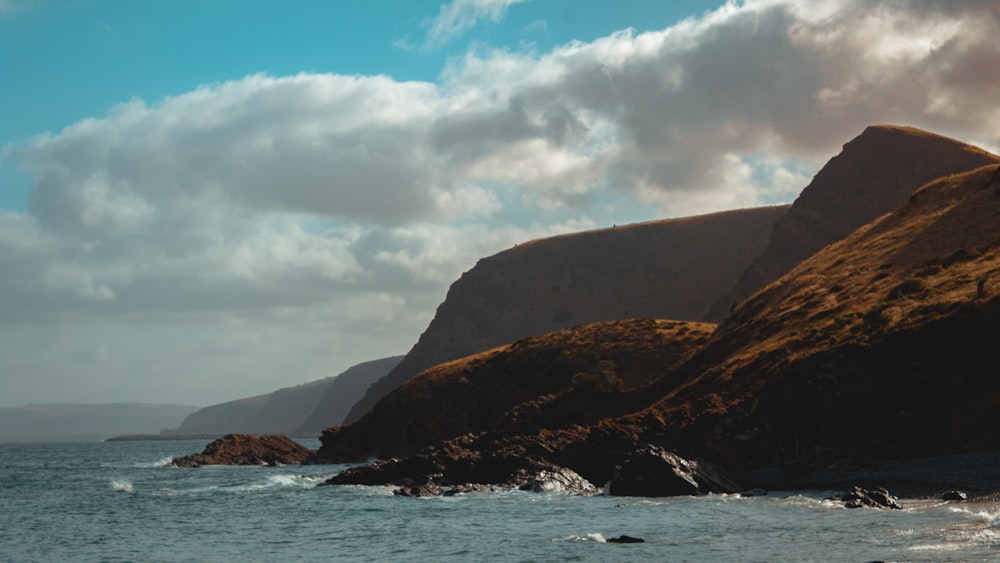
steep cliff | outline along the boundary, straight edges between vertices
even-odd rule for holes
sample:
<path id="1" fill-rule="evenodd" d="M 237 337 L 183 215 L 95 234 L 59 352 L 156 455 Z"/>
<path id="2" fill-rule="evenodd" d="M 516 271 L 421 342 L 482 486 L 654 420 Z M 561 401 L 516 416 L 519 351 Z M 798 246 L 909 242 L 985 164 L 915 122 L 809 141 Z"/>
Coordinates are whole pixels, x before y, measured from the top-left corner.
<path id="1" fill-rule="evenodd" d="M 330 384 L 308 417 L 296 430 L 296 435 L 311 435 L 319 433 L 325 429 L 344 421 L 352 406 L 363 397 L 369 386 L 389 373 L 402 360 L 403 356 L 393 356 L 363 363 L 353 366 L 335 378 Z"/>
<path id="2" fill-rule="evenodd" d="M 323 433 L 318 457 L 326 461 L 363 460 L 373 455 L 389 457 L 411 454 L 428 445 L 466 433 L 536 426 L 544 418 L 547 427 L 590 422 L 596 413 L 613 414 L 605 407 L 624 407 L 627 403 L 603 404 L 619 395 L 613 392 L 636 388 L 663 371 L 677 368 L 702 347 L 716 326 L 704 323 L 636 319 L 589 324 L 529 338 L 425 370 L 379 401 L 374 408 L 354 424 L 335 427 Z"/>
<path id="3" fill-rule="evenodd" d="M 527 337 L 582 324 L 638 317 L 696 320 L 706 315 L 710 305 L 733 284 L 750 263 L 763 249 L 774 223 L 786 212 L 787 207 L 771 207 L 644 223 L 532 241 L 484 259 L 454 283 L 427 329 L 399 365 L 369 389 L 362 400 L 352 408 L 346 422 L 358 421 L 381 398 L 424 369 Z"/>
<path id="4" fill-rule="evenodd" d="M 706 347 L 682 371 L 676 389 L 650 408 L 673 429 L 692 428 L 692 436 L 712 437 L 716 447 L 733 455 L 784 459 L 830 451 L 901 456 L 941 454 L 1000 445 L 992 422 L 1000 406 L 1000 351 L 994 343 L 1000 327 L 1000 166 L 996 165 L 942 178 L 913 193 L 906 205 L 818 253 L 752 297 L 728 317 Z"/>
<path id="5" fill-rule="evenodd" d="M 959 141 L 917 129 L 888 125 L 871 126 L 844 146 L 842 152 L 827 163 L 801 193 L 787 213 L 777 221 L 766 247 L 741 276 L 735 286 L 715 303 L 703 320 L 718 322 L 727 314 L 733 303 L 747 298 L 758 289 L 782 276 L 798 263 L 830 244 L 840 240 L 868 222 L 903 205 L 916 188 L 944 175 L 971 170 L 986 165 L 1000 162 L 1000 157 Z"/>
<path id="6" fill-rule="evenodd" d="M 605 483 L 629 456 L 652 445 L 725 464 L 748 483 L 767 482 L 774 486 L 796 487 L 811 470 L 810 486 L 831 486 L 835 477 L 823 472 L 834 463 L 843 471 L 837 478 L 852 478 L 852 469 L 878 459 L 909 459 L 1000 447 L 1000 436 L 993 430 L 1000 405 L 1000 351 L 995 341 L 1000 331 L 1000 164 L 939 178 L 910 195 L 903 206 L 821 250 L 739 305 L 723 322 L 704 347 L 682 366 L 641 389 L 649 405 L 631 414 L 586 425 L 462 436 L 424 450 L 410 472 L 426 467 L 439 472 L 472 459 L 533 459 L 568 467 L 596 484 Z"/>

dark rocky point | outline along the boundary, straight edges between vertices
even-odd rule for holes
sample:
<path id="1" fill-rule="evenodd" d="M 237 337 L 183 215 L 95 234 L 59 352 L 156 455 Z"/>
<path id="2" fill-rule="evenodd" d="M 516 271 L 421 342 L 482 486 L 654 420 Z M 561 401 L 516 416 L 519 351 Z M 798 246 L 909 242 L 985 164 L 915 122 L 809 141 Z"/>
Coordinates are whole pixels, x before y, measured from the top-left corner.
<path id="1" fill-rule="evenodd" d="M 946 491 L 942 496 L 941 499 L 945 501 L 962 501 L 967 500 L 968 496 L 965 492 L 957 490 Z"/>
<path id="2" fill-rule="evenodd" d="M 626 535 L 622 535 L 616 538 L 610 538 L 606 540 L 609 543 L 619 543 L 623 544 L 640 543 L 645 543 L 645 539 L 630 536 Z"/>
<path id="3" fill-rule="evenodd" d="M 561 492 L 591 496 L 600 492 L 593 484 L 570 469 L 532 458 L 494 453 L 479 455 L 452 455 L 430 452 L 408 458 L 384 460 L 367 465 L 348 469 L 328 480 L 325 484 L 391 485 L 399 487 L 393 493 L 399 496 L 447 496 L 472 492 L 491 492 L 518 489 L 539 492 Z"/>
<path id="4" fill-rule="evenodd" d="M 839 497 L 833 499 L 843 501 L 846 507 L 851 509 L 864 507 L 880 509 L 901 509 L 898 503 L 898 498 L 890 494 L 885 488 L 867 489 L 856 486 L 849 491 Z"/>
<path id="5" fill-rule="evenodd" d="M 229 434 L 210 443 L 202 453 L 189 455 L 173 460 L 171 464 L 177 467 L 198 467 L 202 465 L 247 465 L 278 466 L 290 464 L 299 464 L 311 456 L 313 452 L 287 437 L 274 435 L 260 436 L 237 434 Z"/>
<path id="6" fill-rule="evenodd" d="M 617 468 L 609 484 L 609 493 L 613 495 L 655 497 L 694 495 L 712 493 L 732 493 L 740 490 L 739 486 L 720 468 L 706 462 L 693 461 L 685 459 L 658 446 L 648 446 L 634 452 Z"/>

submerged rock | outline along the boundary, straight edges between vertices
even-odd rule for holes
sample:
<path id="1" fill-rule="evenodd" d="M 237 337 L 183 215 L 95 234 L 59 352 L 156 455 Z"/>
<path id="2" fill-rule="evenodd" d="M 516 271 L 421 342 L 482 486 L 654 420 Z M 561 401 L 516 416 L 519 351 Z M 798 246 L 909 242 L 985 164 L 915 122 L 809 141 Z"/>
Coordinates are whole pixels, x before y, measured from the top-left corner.
<path id="1" fill-rule="evenodd" d="M 957 490 L 952 490 L 946 492 L 942 495 L 941 500 L 948 501 L 961 501 L 969 499 L 965 492 Z"/>
<path id="2" fill-rule="evenodd" d="M 551 468 L 539 470 L 520 486 L 520 490 L 529 490 L 535 492 L 561 492 L 585 495 L 593 495 L 600 492 L 594 485 L 571 469 L 556 466 Z"/>
<path id="3" fill-rule="evenodd" d="M 885 488 L 867 489 L 855 486 L 848 492 L 840 496 L 833 499 L 843 501 L 846 507 L 851 509 L 864 507 L 880 509 L 901 509 L 898 503 L 898 498 L 888 492 Z"/>
<path id="4" fill-rule="evenodd" d="M 626 535 L 622 535 L 616 538 L 610 538 L 605 541 L 608 543 L 645 543 L 645 540 L 641 538 Z"/>
<path id="5" fill-rule="evenodd" d="M 177 467 L 198 467 L 202 465 L 247 465 L 280 466 L 287 464 L 299 464 L 312 455 L 312 451 L 286 437 L 277 435 L 259 436 L 240 434 L 229 434 L 212 442 L 199 454 L 193 454 L 173 460 L 171 464 Z"/>
<path id="6" fill-rule="evenodd" d="M 443 490 L 441 487 L 432 483 L 424 483 L 422 484 L 408 485 L 397 488 L 392 492 L 396 496 L 419 497 L 428 497 L 441 495 Z"/>
<path id="7" fill-rule="evenodd" d="M 619 496 L 634 496 L 657 497 L 693 495 L 712 493 L 731 493 L 739 491 L 740 487 L 720 468 L 704 461 L 694 461 L 685 459 L 658 446 L 648 446 L 635 451 L 617 468 L 608 484 L 608 494 Z"/>

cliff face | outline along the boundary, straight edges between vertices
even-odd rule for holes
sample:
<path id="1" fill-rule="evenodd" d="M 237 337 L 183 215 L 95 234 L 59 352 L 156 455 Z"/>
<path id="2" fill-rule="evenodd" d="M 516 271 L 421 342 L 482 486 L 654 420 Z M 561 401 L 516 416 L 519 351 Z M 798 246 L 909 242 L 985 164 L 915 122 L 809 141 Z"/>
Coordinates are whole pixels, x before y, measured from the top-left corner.
<path id="1" fill-rule="evenodd" d="M 454 283 L 426 331 L 398 366 L 369 389 L 364 398 L 353 407 L 345 422 L 354 422 L 371 409 L 378 400 L 424 369 L 527 337 L 582 324 L 638 317 L 695 320 L 705 316 L 711 304 L 736 282 L 738 276 L 763 249 L 775 221 L 786 213 L 786 206 L 727 212 L 697 217 L 652 222 L 557 237 L 529 242 L 482 260 Z"/>
<path id="2" fill-rule="evenodd" d="M 383 376 L 398 363 L 400 356 L 363 363 L 350 368 L 338 376 L 278 390 L 271 393 L 232 401 L 203 408 L 187 416 L 181 425 L 174 433 L 180 435 L 268 434 L 308 435 L 317 433 L 324 428 L 340 422 L 350 407 L 360 398 L 370 383 Z"/>
<path id="3" fill-rule="evenodd" d="M 325 429 L 344 421 L 352 406 L 362 398 L 370 385 L 383 377 L 399 364 L 404 356 L 392 356 L 355 365 L 336 377 L 327 387 L 319 401 L 305 420 L 295 432 L 299 435 L 310 435 L 319 433 Z"/>
<path id="4" fill-rule="evenodd" d="M 735 286 L 717 301 L 704 319 L 717 323 L 727 314 L 733 302 L 744 300 L 758 289 L 782 276 L 798 263 L 878 217 L 900 207 L 916 189 L 933 180 L 949 174 L 967 171 L 986 165 L 1000 162 L 1000 157 L 959 141 L 917 129 L 887 125 L 870 126 L 860 135 L 846 144 L 840 154 L 829 161 L 801 193 L 787 213 L 777 221 L 767 246 L 741 276 Z"/>
<path id="5" fill-rule="evenodd" d="M 373 409 L 352 425 L 335 427 L 323 433 L 318 457 L 327 461 L 361 460 L 376 455 L 383 458 L 411 454 L 428 445 L 460 435 L 504 428 L 534 428 L 544 419 L 547 427 L 590 422 L 594 413 L 612 414 L 608 407 L 625 408 L 618 391 L 639 387 L 664 370 L 676 369 L 706 342 L 716 325 L 688 322 L 635 319 L 591 324 L 529 338 L 425 370 L 379 401 Z M 615 405 L 602 404 L 615 398 Z"/>
<path id="6" fill-rule="evenodd" d="M 827 467 L 835 460 L 922 457 L 1000 447 L 1000 436 L 994 430 L 996 413 L 1000 411 L 1000 350 L 995 341 L 1000 331 L 1000 165 L 990 165 L 967 172 L 943 176 L 911 194 L 903 205 L 815 254 L 732 310 L 704 347 L 682 366 L 640 389 L 648 405 L 622 417 L 552 429 L 542 426 L 458 437 L 423 451 L 410 466 L 416 478 L 421 466 L 441 471 L 471 459 L 540 459 L 569 468 L 595 483 L 605 483 L 632 453 L 652 445 L 724 463 L 752 485 L 762 469 L 771 472 L 771 485 L 796 487 L 796 474 L 804 467 Z M 879 172 L 888 178 L 907 174 L 902 170 Z"/>
<path id="7" fill-rule="evenodd" d="M 1000 445 L 991 421 L 1000 407 L 1000 351 L 994 341 L 1000 327 L 1000 166 L 994 165 L 937 180 L 913 194 L 906 205 L 810 258 L 732 312 L 705 348 L 681 371 L 690 379 L 650 408 L 674 429 L 692 428 L 692 435 L 708 438 L 711 425 L 716 445 L 727 452 L 784 459 L 832 450 L 906 456 L 939 454 Z"/>

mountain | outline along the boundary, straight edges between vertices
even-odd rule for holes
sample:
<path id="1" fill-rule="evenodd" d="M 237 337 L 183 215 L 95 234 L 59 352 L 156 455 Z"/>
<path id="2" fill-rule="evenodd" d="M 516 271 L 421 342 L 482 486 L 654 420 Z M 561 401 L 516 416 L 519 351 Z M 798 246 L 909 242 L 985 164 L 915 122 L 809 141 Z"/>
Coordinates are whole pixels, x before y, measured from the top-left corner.
<path id="1" fill-rule="evenodd" d="M 267 434 L 306 435 L 340 422 L 347 409 L 356 402 L 370 383 L 383 376 L 399 361 L 398 357 L 367 362 L 353 367 L 337 376 L 277 390 L 271 393 L 240 399 L 203 408 L 187 416 L 178 428 L 170 433 L 178 435 Z"/>
<path id="2" fill-rule="evenodd" d="M 583 324 L 638 317 L 697 320 L 705 316 L 712 303 L 736 282 L 740 275 L 764 248 L 774 224 L 788 209 L 781 206 L 651 222 L 560 236 L 525 243 L 484 259 L 454 282 L 427 329 L 399 365 L 370 388 L 362 400 L 354 406 L 345 421 L 354 422 L 371 409 L 378 400 L 424 369 L 528 337 Z"/>
<path id="3" fill-rule="evenodd" d="M 1000 351 L 994 342 L 1000 326 L 1000 168 L 996 165 L 941 179 L 916 192 L 907 205 L 819 252 L 737 308 L 720 326 L 705 347 L 683 366 L 646 387 L 653 404 L 632 414 L 587 425 L 551 430 L 539 428 L 516 435 L 500 432 L 456 438 L 401 463 L 410 481 L 433 480 L 433 475 L 420 475 L 420 466 L 446 473 L 452 465 L 465 466 L 475 459 L 539 459 L 571 469 L 597 485 L 609 481 L 625 460 L 651 447 L 681 452 L 689 458 L 708 459 L 726 466 L 748 487 L 797 488 L 842 488 L 867 475 L 890 475 L 893 483 L 921 491 L 953 485 L 957 467 L 924 462 L 927 471 L 916 471 L 906 461 L 1000 448 L 1000 436 L 993 430 L 1000 403 Z M 392 463 L 360 471 L 351 477 L 377 483 L 372 474 L 392 475 Z M 995 475 L 972 476 L 962 487 L 977 487 L 976 479 L 995 480 Z"/>
<path id="4" fill-rule="evenodd" d="M 330 427 L 343 422 L 352 406 L 363 397 L 369 386 L 386 375 L 400 363 L 404 356 L 392 356 L 355 365 L 336 377 L 303 423 L 296 430 L 296 435 L 308 435 L 317 434 Z"/>
<path id="5" fill-rule="evenodd" d="M 634 389 L 662 371 L 680 366 L 707 341 L 716 325 L 703 323 L 633 319 L 590 324 L 525 339 L 425 370 L 379 401 L 376 406 L 357 422 L 324 431 L 319 456 L 328 461 L 364 460 L 374 455 L 384 458 L 411 454 L 428 445 L 461 435 L 506 427 L 532 427 L 534 421 L 543 416 L 549 429 L 557 418 L 562 425 L 590 421 L 590 414 L 605 405 L 606 389 Z"/>
<path id="6" fill-rule="evenodd" d="M 900 208 L 867 224 L 840 241 L 829 245 L 741 303 L 728 315 L 703 348 L 677 369 L 663 369 L 658 380 L 633 391 L 612 390 L 607 404 L 644 394 L 646 405 L 627 415 L 549 429 L 543 416 L 533 427 L 456 437 L 398 462 L 383 462 L 338 478 L 335 482 L 396 483 L 434 483 L 435 475 L 459 474 L 478 483 L 492 483 L 490 475 L 470 476 L 469 468 L 486 467 L 488 460 L 533 460 L 567 467 L 598 485 L 606 482 L 637 453 L 663 449 L 724 464 L 750 486 L 826 488 L 844 486 L 876 464 L 1000 448 L 1000 435 L 994 432 L 995 414 L 1000 408 L 1000 350 L 994 341 L 1000 332 L 1000 164 L 970 171 L 942 176 L 911 194 Z M 952 478 L 949 474 L 917 475 L 896 473 L 896 479 L 940 483 Z"/>
<path id="7" fill-rule="evenodd" d="M 128 403 L 106 404 L 47 404 L 0 408 L 0 442 L 62 441 L 102 439 L 123 434 L 158 434 L 162 429 L 175 427 L 184 417 L 198 409 L 192 406 Z"/>
<path id="8" fill-rule="evenodd" d="M 788 213 L 778 220 L 765 249 L 744 272 L 735 286 L 716 302 L 704 320 L 719 322 L 729 311 L 733 303 L 747 298 L 758 289 L 782 276 L 798 263 L 878 217 L 902 206 L 916 189 L 933 180 L 946 175 L 1000 162 L 1000 157 L 959 141 L 914 128 L 889 125 L 869 126 L 858 136 L 843 146 L 843 151 L 828 162 L 796 199 Z"/>
<path id="9" fill-rule="evenodd" d="M 1000 446 L 1000 437 L 992 430 L 1000 404 L 1000 351 L 994 342 L 1000 328 L 1000 164 L 946 176 L 913 193 L 906 205 L 818 253 L 738 307 L 723 323 L 707 345 L 680 372 L 677 388 L 650 408 L 673 429 L 690 429 L 690 436 L 712 436 L 716 446 L 732 455 L 763 462 L 819 454 L 914 457 L 959 452 Z"/>

